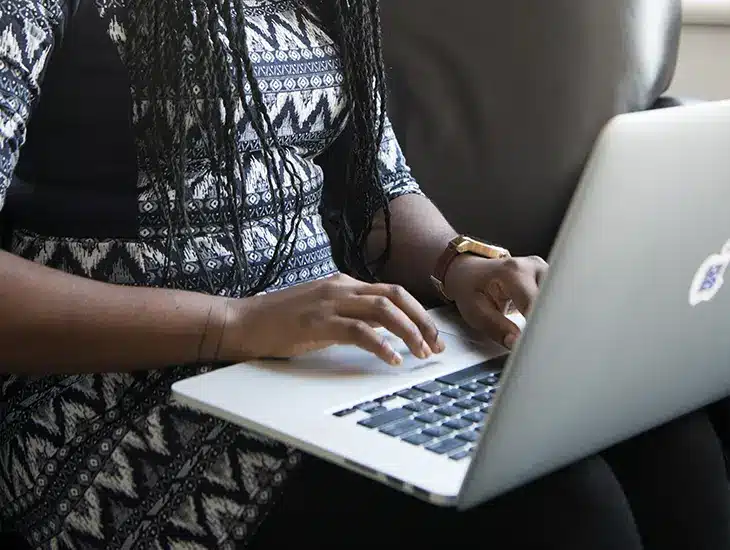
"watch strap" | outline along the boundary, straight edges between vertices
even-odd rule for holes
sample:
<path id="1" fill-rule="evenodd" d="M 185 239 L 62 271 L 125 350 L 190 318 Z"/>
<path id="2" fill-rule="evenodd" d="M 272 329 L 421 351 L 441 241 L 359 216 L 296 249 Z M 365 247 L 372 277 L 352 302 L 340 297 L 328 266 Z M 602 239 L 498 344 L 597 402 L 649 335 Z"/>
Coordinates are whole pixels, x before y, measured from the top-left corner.
<path id="1" fill-rule="evenodd" d="M 509 251 L 501 247 L 482 242 L 462 235 L 459 235 L 450 241 L 445 249 L 437 260 L 431 278 L 433 284 L 442 298 L 447 302 L 453 302 L 453 299 L 448 296 L 445 291 L 445 279 L 449 268 L 456 257 L 464 253 L 467 253 L 478 256 L 491 259 L 505 258 L 510 256 Z"/>
<path id="2" fill-rule="evenodd" d="M 456 257 L 460 255 L 460 253 L 452 240 L 438 258 L 431 277 L 431 281 L 439 293 L 442 299 L 448 302 L 454 301 L 445 293 L 445 278 L 449 267 Z"/>

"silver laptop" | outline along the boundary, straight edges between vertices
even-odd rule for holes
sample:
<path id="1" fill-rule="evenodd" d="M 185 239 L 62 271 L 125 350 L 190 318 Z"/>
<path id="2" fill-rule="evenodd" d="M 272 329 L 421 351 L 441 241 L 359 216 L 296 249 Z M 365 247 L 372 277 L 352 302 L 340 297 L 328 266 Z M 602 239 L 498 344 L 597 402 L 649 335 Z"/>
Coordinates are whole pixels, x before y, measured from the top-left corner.
<path id="1" fill-rule="evenodd" d="M 339 346 L 288 361 L 239 364 L 175 383 L 172 394 L 183 403 L 297 447 L 433 503 L 465 509 L 730 393 L 730 288 L 722 289 L 723 275 L 730 260 L 730 101 L 619 116 L 608 124 L 598 140 L 550 256 L 551 270 L 517 347 L 507 359 L 499 345 L 476 343 L 447 309 L 433 312 L 446 336 L 447 352 L 427 362 L 408 355 L 404 345 L 397 346 L 407 359 L 401 368 L 388 367 L 355 348 Z"/>

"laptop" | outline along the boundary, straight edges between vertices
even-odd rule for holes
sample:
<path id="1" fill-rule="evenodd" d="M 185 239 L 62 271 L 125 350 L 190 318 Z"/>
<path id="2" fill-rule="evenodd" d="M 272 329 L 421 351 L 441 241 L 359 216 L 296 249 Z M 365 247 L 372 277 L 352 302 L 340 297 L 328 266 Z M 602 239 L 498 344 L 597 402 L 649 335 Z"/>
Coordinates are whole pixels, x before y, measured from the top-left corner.
<path id="1" fill-rule="evenodd" d="M 730 288 L 722 289 L 724 273 L 730 261 L 730 101 L 622 115 L 611 121 L 599 136 L 549 258 L 551 267 L 519 342 L 508 357 L 499 345 L 481 341 L 462 327 L 453 309 L 433 311 L 448 348 L 439 356 L 424 361 L 409 355 L 405 345 L 393 342 L 406 359 L 401 367 L 390 367 L 354 347 L 336 346 L 287 361 L 260 361 L 238 364 L 173 384 L 173 397 L 185 404 L 296 447 L 434 504 L 466 509 L 627 438 L 730 394 Z"/>

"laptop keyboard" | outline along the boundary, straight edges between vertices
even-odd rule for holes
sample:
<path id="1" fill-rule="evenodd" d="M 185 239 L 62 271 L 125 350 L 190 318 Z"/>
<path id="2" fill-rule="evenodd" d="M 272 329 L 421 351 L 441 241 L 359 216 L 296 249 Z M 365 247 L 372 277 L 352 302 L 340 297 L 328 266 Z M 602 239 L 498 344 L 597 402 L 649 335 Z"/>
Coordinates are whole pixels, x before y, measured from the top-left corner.
<path id="1" fill-rule="evenodd" d="M 398 438 L 412 445 L 422 447 L 431 452 L 447 456 L 455 461 L 471 456 L 498 388 L 501 371 L 494 368 L 494 362 L 487 361 L 453 373 L 402 390 L 334 413 L 336 417 L 346 418 L 359 410 L 369 416 L 356 423 L 365 428 L 378 431 L 388 436 Z"/>

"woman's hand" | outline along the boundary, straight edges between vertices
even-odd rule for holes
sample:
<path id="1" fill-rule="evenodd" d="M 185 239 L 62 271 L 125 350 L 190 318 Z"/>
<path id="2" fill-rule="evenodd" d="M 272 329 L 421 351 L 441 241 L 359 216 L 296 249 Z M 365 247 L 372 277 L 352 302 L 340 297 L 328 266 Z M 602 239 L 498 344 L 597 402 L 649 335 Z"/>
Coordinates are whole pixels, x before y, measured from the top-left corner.
<path id="1" fill-rule="evenodd" d="M 470 325 L 511 350 L 520 333 L 520 329 L 504 315 L 505 311 L 514 305 L 523 315 L 528 314 L 538 293 L 539 285 L 547 272 L 548 266 L 544 260 L 536 256 L 499 259 L 488 259 L 468 255 L 464 255 L 453 261 L 446 275 L 446 292 L 454 300 L 464 319 Z"/>
<path id="2" fill-rule="evenodd" d="M 382 333 L 374 328 L 381 326 L 402 339 L 416 357 L 426 358 L 445 349 L 434 322 L 417 300 L 401 287 L 396 285 L 363 283 L 345 275 L 337 275 L 268 294 L 240 300 L 230 300 L 218 358 L 225 361 L 234 361 L 250 358 L 288 358 L 335 344 L 353 344 L 374 354 L 392 366 L 402 363 L 402 358 L 389 344 Z"/>

